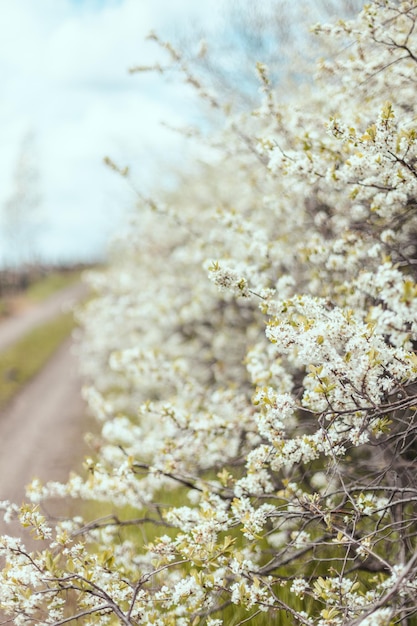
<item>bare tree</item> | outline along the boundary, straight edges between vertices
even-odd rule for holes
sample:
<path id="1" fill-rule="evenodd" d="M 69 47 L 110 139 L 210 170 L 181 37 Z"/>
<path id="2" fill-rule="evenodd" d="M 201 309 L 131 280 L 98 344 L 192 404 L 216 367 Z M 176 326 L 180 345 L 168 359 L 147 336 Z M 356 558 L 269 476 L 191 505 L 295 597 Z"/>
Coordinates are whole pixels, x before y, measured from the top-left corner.
<path id="1" fill-rule="evenodd" d="M 211 84 L 216 90 L 228 95 L 237 107 L 247 108 L 257 102 L 259 85 L 256 66 L 260 62 L 267 65 L 272 84 L 283 87 L 283 97 L 289 81 L 295 88 L 301 81 L 310 80 L 311 61 L 319 56 L 318 41 L 309 31 L 314 22 L 331 20 L 336 17 L 347 19 L 357 14 L 364 4 L 363 0 L 316 0 L 312 2 L 284 0 L 267 0 L 261 3 L 254 3 L 249 0 L 233 0 L 224 4 L 219 13 L 219 20 L 215 32 L 207 33 L 204 26 L 194 22 L 188 28 L 168 33 L 168 37 L 182 52 L 186 60 L 201 73 L 204 84 Z"/>
<path id="2" fill-rule="evenodd" d="M 37 253 L 36 242 L 41 224 L 40 204 L 41 206 L 40 175 L 36 151 L 35 134 L 30 130 L 23 138 L 14 169 L 11 193 L 3 206 L 2 225 L 5 242 L 5 263 L 18 267 L 35 261 Z"/>

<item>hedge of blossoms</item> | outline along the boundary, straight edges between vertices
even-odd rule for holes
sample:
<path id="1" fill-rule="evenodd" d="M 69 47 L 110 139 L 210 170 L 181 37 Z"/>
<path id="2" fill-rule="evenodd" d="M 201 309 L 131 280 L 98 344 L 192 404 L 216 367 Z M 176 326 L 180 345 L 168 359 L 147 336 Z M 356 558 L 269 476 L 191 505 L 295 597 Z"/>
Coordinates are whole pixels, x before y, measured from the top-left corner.
<path id="1" fill-rule="evenodd" d="M 3 504 L 6 519 L 17 515 L 48 546 L 30 554 L 21 541 L 4 535 L 0 540 L 3 565 L 0 580 L 0 608 L 17 624 L 64 624 L 77 617 L 80 623 L 168 626 L 287 623 L 314 626 L 410 624 L 417 607 L 417 488 L 415 481 L 417 386 L 417 285 L 414 278 L 417 261 L 417 65 L 416 0 L 372 0 L 355 20 L 314 28 L 338 52 L 320 64 L 314 86 L 300 89 L 289 104 L 280 104 L 280 94 L 270 86 L 266 67 L 257 66 L 263 96 L 257 111 L 227 120 L 223 133 L 213 138 L 214 158 L 190 175 L 181 189 L 159 200 L 143 200 L 111 268 L 90 278 L 98 294 L 83 314 L 86 331 L 82 352 L 83 370 L 92 383 L 85 394 L 102 430 L 92 441 L 95 456 L 86 460 L 86 476 L 72 475 L 66 485 L 33 481 L 28 490 L 32 505 Z M 93 520 L 79 516 L 54 524 L 41 513 L 43 499 L 67 496 L 105 503 L 112 514 Z M 181 57 L 170 47 L 173 64 L 182 65 Z"/>

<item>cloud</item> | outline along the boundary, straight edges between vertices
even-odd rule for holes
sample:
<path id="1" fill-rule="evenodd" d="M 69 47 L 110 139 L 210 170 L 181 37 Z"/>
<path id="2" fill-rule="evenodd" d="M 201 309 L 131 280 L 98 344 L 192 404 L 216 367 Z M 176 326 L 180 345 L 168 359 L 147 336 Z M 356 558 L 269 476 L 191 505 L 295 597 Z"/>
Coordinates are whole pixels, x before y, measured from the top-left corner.
<path id="1" fill-rule="evenodd" d="M 40 252 L 48 259 L 88 257 L 100 252 L 108 236 L 133 200 L 129 189 L 102 165 L 103 156 L 109 155 L 122 164 L 132 164 L 140 185 L 147 186 L 156 179 L 158 158 L 168 159 L 173 154 L 177 163 L 183 149 L 181 139 L 161 126 L 162 119 L 175 126 L 186 123 L 191 108 L 188 91 L 181 85 L 164 85 L 161 78 L 153 75 L 129 76 L 127 69 L 136 64 L 148 64 L 160 59 L 162 52 L 144 37 L 155 27 L 164 34 L 191 24 L 199 16 L 207 25 L 216 23 L 214 7 L 222 3 L 196 3 L 190 0 L 117 1 L 15 0 L 0 7 L 0 66 L 3 96 L 0 102 L 0 167 L 3 183 L 0 188 L 0 205 L 4 205 L 13 190 L 13 173 L 23 138 L 30 129 L 36 136 L 36 158 L 42 184 L 45 232 L 39 240 Z M 0 260 L 6 255 L 8 242 L 3 239 Z"/>

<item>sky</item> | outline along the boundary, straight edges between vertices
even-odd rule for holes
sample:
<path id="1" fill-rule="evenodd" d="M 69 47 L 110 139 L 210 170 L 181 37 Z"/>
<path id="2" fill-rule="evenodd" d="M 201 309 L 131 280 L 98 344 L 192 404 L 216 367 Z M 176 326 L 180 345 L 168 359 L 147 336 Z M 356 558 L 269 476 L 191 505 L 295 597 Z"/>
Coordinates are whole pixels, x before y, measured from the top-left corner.
<path id="1" fill-rule="evenodd" d="M 0 100 L 0 265 L 15 260 L 19 227 L 23 252 L 50 262 L 90 261 L 103 256 L 109 239 L 122 224 L 135 202 L 134 193 L 127 183 L 104 166 L 103 159 L 107 155 L 122 167 L 129 165 L 137 187 L 146 191 L 169 182 L 169 162 L 180 163 L 188 151 L 180 135 L 167 129 L 161 122 L 174 126 L 186 126 L 195 113 L 190 92 L 179 82 L 167 81 L 155 74 L 128 74 L 131 66 L 152 64 L 166 58 L 154 43 L 145 38 L 153 29 L 163 37 L 192 30 L 197 23 L 205 29 L 215 28 L 222 0 L 41 0 L 3 0 L 0 4 L 0 69 L 2 94 Z M 19 193 L 35 199 L 27 211 L 26 234 L 18 214 Z"/>

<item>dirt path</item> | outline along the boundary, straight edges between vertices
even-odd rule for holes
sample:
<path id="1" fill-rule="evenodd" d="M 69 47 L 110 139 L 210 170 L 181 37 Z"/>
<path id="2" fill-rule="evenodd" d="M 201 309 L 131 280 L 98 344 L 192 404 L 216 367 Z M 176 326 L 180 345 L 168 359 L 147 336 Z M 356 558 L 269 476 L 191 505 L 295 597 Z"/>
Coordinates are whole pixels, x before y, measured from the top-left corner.
<path id="1" fill-rule="evenodd" d="M 78 377 L 75 357 L 71 352 L 71 344 L 68 340 L 55 354 L 40 373 L 28 383 L 24 390 L 13 400 L 7 409 L 0 413 L 0 500 L 8 499 L 20 503 L 24 495 L 24 487 L 35 476 L 43 480 L 66 480 L 75 455 L 73 451 L 80 447 L 82 419 L 85 412 L 80 392 L 81 383 Z"/>
<path id="2" fill-rule="evenodd" d="M 0 323 L 0 351 L 11 345 L 36 326 L 47 322 L 52 319 L 65 310 L 71 310 L 80 299 L 87 294 L 87 288 L 85 284 L 81 283 L 76 283 L 54 294 L 46 300 L 27 309 L 10 318 L 6 319 Z"/>
<path id="3" fill-rule="evenodd" d="M 82 434 L 84 430 L 85 407 L 81 397 L 81 381 L 78 375 L 76 358 L 72 351 L 72 344 L 69 338 L 56 352 L 45 366 L 25 387 L 0 414 L 0 501 L 7 500 L 20 504 L 24 498 L 25 487 L 35 476 L 43 481 L 50 480 L 65 481 L 76 460 L 83 457 L 83 441 Z M 60 292 L 41 305 L 19 317 L 7 321 L 0 325 L 0 347 L 7 345 L 13 332 L 15 340 L 38 324 L 45 322 L 61 312 L 62 307 L 69 308 L 87 292 L 85 286 L 76 285 Z M 0 514 L 0 534 L 22 534 L 16 525 L 6 526 Z"/>
<path id="4" fill-rule="evenodd" d="M 76 357 L 71 353 L 71 341 L 62 345 L 44 368 L 24 389 L 0 415 L 0 500 L 9 500 L 19 504 L 24 500 L 25 487 L 35 476 L 43 481 L 50 480 L 65 481 L 76 460 L 83 456 L 83 442 L 82 435 L 84 424 L 85 407 L 80 394 L 81 383 L 77 373 Z M 31 543 L 16 524 L 6 525 L 0 516 L 0 534 L 9 534 L 22 536 L 26 544 Z M 67 505 L 61 503 L 51 503 L 51 512 L 58 515 Z"/>

